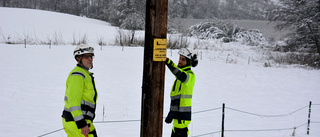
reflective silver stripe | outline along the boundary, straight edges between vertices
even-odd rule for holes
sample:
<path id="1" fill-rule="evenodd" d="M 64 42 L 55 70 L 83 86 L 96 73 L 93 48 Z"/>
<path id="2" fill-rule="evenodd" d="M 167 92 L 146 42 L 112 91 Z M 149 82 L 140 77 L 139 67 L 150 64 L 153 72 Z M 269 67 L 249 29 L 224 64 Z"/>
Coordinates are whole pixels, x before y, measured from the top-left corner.
<path id="1" fill-rule="evenodd" d="M 91 108 L 95 108 L 95 104 L 89 102 L 84 100 L 81 100 L 81 104 L 91 107 Z"/>
<path id="2" fill-rule="evenodd" d="M 81 107 L 79 106 L 73 106 L 75 107 L 71 107 L 69 108 L 70 112 L 72 111 L 81 110 Z"/>
<path id="3" fill-rule="evenodd" d="M 170 106 L 170 110 L 173 111 L 178 111 L 179 107 L 177 106 Z"/>
<path id="4" fill-rule="evenodd" d="M 79 72 L 74 72 L 70 75 L 72 76 L 75 75 L 80 76 L 84 78 L 85 78 L 85 75 L 83 73 Z"/>
<path id="5" fill-rule="evenodd" d="M 94 114 L 92 112 L 88 111 L 87 114 L 89 116 L 92 118 L 94 117 Z"/>
<path id="6" fill-rule="evenodd" d="M 77 110 L 81 110 L 81 107 L 77 106 L 73 107 L 70 107 L 69 109 L 65 107 L 64 110 L 68 112 L 74 111 Z"/>
<path id="7" fill-rule="evenodd" d="M 191 112 L 191 106 L 189 107 L 181 107 L 180 105 L 179 112 Z"/>
<path id="8" fill-rule="evenodd" d="M 192 96 L 193 95 L 177 95 L 175 96 L 171 96 L 171 100 L 179 99 L 182 98 L 190 98 L 191 100 Z"/>
<path id="9" fill-rule="evenodd" d="M 175 74 L 180 71 L 177 67 L 172 73 Z"/>
<path id="10" fill-rule="evenodd" d="M 68 108 L 64 107 L 64 110 L 68 112 L 71 112 L 69 108 L 68 110 Z"/>
<path id="11" fill-rule="evenodd" d="M 91 103 L 87 101 L 81 100 L 81 104 L 86 105 L 92 108 L 95 108 L 95 104 Z M 65 96 L 64 100 L 67 101 L 68 101 L 68 97 Z"/>
<path id="12" fill-rule="evenodd" d="M 94 113 L 93 113 L 89 111 L 85 112 L 87 111 L 82 111 L 83 115 L 88 116 L 92 118 L 94 117 Z"/>
<path id="13" fill-rule="evenodd" d="M 191 112 L 191 106 L 187 107 L 183 107 L 179 106 L 181 107 L 175 106 L 170 106 L 170 110 L 172 111 L 181 112 Z"/>
<path id="14" fill-rule="evenodd" d="M 192 95 L 181 95 L 181 98 L 192 98 Z"/>
<path id="15" fill-rule="evenodd" d="M 85 112 L 87 111 L 82 111 L 83 115 L 80 116 L 84 117 L 82 116 L 85 115 L 90 116 L 92 119 L 94 117 L 94 113 L 93 113 L 89 111 Z M 65 108 L 64 109 L 65 111 L 70 112 L 73 110 Z M 78 115 L 78 117 L 79 117 L 79 116 Z M 80 118 L 80 120 L 81 120 L 81 119 Z"/>
<path id="16" fill-rule="evenodd" d="M 171 96 L 171 100 L 180 99 L 180 96 L 182 95 L 178 95 L 174 96 Z"/>
<path id="17" fill-rule="evenodd" d="M 189 73 L 186 73 L 187 77 L 186 80 L 182 83 L 185 84 L 188 82 L 190 76 Z"/>
<path id="18" fill-rule="evenodd" d="M 92 118 L 94 117 L 94 113 L 93 113 L 89 111 L 85 112 L 87 111 L 82 111 L 84 116 L 85 115 L 86 115 Z"/>
<path id="19" fill-rule="evenodd" d="M 74 121 L 79 121 L 85 118 L 84 117 L 83 115 L 78 115 L 80 116 L 74 117 Z"/>

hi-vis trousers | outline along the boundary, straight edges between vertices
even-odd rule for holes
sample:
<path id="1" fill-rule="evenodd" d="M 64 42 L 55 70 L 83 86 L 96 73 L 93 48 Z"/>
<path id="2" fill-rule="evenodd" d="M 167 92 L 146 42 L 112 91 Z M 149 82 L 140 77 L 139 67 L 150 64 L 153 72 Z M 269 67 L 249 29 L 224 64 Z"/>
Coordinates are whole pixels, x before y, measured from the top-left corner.
<path id="1" fill-rule="evenodd" d="M 82 134 L 81 133 L 81 129 L 78 129 L 76 123 L 73 121 L 68 121 L 67 123 L 63 117 L 62 120 L 63 126 L 65 133 L 66 131 L 67 137 L 86 137 Z M 97 137 L 97 134 L 95 128 L 90 120 L 86 120 L 87 124 L 88 122 L 90 133 L 86 136 L 89 137 Z"/>
<path id="2" fill-rule="evenodd" d="M 191 121 L 187 120 L 183 120 L 173 119 L 173 125 L 171 137 L 188 137 L 189 133 L 188 126 L 189 125 Z"/>

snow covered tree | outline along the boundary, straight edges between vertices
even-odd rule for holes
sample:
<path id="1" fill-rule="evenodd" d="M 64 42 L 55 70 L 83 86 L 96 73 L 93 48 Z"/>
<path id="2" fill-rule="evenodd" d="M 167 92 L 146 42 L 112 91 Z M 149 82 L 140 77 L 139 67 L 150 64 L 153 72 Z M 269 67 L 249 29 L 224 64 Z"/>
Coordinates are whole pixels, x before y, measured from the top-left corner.
<path id="1" fill-rule="evenodd" d="M 184 18 L 186 17 L 188 12 L 186 11 L 187 9 L 187 4 L 188 4 L 186 0 L 169 0 L 168 3 L 169 3 L 168 6 L 168 12 L 169 18 L 176 18 L 181 19 L 179 18 Z"/>
<path id="2" fill-rule="evenodd" d="M 111 24 L 115 26 L 119 26 L 123 23 L 122 22 L 125 18 L 126 13 L 124 12 L 126 8 L 126 1 L 124 0 L 113 0 L 113 1 L 109 6 L 109 13 L 110 11 L 109 17 L 108 19 Z"/>
<path id="3" fill-rule="evenodd" d="M 211 0 L 197 0 L 199 1 L 195 1 L 195 5 L 191 5 L 195 7 L 191 9 L 193 10 L 190 10 L 192 17 L 196 19 L 215 18 L 213 17 L 215 16 L 213 16 L 215 12 L 213 12 L 213 11 L 218 9 L 217 5 L 214 4 L 213 5 Z"/>
<path id="4" fill-rule="evenodd" d="M 277 8 L 270 11 L 267 16 L 270 21 L 277 21 L 277 25 L 276 28 L 280 30 L 286 29 L 290 29 L 291 31 L 287 40 L 286 41 L 290 49 L 300 50 L 303 48 L 307 48 L 312 50 L 310 51 L 317 51 L 320 55 L 320 0 L 280 0 L 281 5 Z"/>
<path id="5" fill-rule="evenodd" d="M 139 17 L 137 20 L 136 18 L 137 22 L 144 20 L 145 8 L 140 6 L 142 5 L 146 5 L 145 2 L 145 1 L 125 0 L 113 0 L 113 1 L 109 6 L 109 18 L 108 20 L 112 25 L 117 26 L 121 26 L 124 22 L 125 21 L 132 21 L 132 16 Z M 132 24 L 127 22 L 126 24 Z M 138 25 L 137 27 L 139 28 Z M 127 25 L 123 25 L 125 26 Z M 130 27 L 132 27 L 131 25 Z M 125 28 L 127 27 L 123 27 Z M 140 16 L 137 16 L 138 15 Z"/>
<path id="6" fill-rule="evenodd" d="M 99 19 L 104 21 L 108 21 L 108 16 L 109 18 L 110 13 L 108 9 L 108 6 L 105 5 L 111 5 L 109 4 L 113 1 L 111 0 L 91 0 L 90 5 L 89 7 L 88 5 L 88 13 L 90 14 L 86 15 L 91 18 L 94 18 Z"/>
<path id="7" fill-rule="evenodd" d="M 238 7 L 236 3 L 236 0 L 226 0 L 226 11 L 225 11 L 227 14 L 227 18 L 230 19 L 238 19 L 237 15 Z"/>
<path id="8" fill-rule="evenodd" d="M 120 28 L 132 30 L 144 30 L 145 25 L 145 21 L 143 16 L 137 13 L 131 13 L 133 14 L 129 14 L 122 23 L 120 27 Z"/>

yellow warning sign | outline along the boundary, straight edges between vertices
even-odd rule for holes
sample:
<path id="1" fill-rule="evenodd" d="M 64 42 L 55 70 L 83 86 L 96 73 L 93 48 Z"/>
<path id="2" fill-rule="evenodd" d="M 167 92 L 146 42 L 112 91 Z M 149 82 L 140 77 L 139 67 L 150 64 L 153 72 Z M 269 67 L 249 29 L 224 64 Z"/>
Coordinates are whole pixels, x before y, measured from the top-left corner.
<path id="1" fill-rule="evenodd" d="M 166 56 L 167 44 L 167 40 L 165 39 L 156 39 L 158 38 L 154 39 L 154 43 L 153 56 L 153 61 L 166 61 Z"/>

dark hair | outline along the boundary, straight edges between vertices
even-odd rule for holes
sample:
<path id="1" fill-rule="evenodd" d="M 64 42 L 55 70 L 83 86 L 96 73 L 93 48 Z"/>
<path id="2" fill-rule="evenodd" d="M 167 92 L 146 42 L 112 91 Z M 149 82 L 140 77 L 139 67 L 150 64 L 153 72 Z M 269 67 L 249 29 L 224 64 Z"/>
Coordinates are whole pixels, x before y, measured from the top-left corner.
<path id="1" fill-rule="evenodd" d="M 189 66 L 193 63 L 192 62 L 189 58 L 185 58 L 187 63 L 186 66 Z"/>

